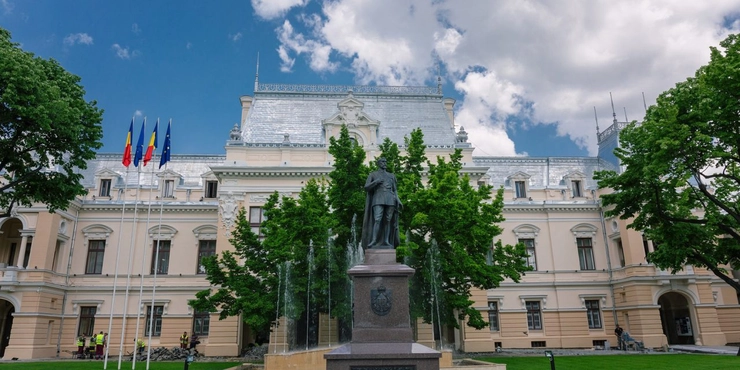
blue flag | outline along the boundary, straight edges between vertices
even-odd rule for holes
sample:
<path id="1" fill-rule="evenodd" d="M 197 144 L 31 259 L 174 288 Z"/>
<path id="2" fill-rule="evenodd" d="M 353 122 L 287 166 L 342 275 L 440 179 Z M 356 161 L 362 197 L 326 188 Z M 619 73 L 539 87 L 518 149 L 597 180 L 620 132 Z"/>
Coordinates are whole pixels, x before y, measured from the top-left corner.
<path id="1" fill-rule="evenodd" d="M 170 147 L 170 140 L 171 122 L 171 118 L 170 120 L 167 129 L 165 138 L 164 139 L 164 144 L 160 160 L 160 163 L 159 168 L 160 168 L 170 161 L 170 156 L 171 152 Z"/>
<path id="2" fill-rule="evenodd" d="M 133 162 L 135 167 L 138 167 L 139 163 L 139 162 L 143 157 L 144 140 L 145 130 L 146 118 L 145 118 L 142 124 L 142 126 L 137 144 L 134 158 Z"/>

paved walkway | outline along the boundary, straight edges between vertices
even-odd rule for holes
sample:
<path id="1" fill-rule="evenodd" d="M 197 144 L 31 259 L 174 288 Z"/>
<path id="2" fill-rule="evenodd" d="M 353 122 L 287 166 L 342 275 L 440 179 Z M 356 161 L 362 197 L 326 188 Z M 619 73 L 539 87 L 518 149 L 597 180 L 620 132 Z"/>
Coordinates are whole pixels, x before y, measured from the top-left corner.
<path id="1" fill-rule="evenodd" d="M 738 347 L 732 346 L 709 346 L 687 345 L 671 345 L 670 347 L 673 351 L 690 352 L 697 353 L 720 354 L 727 354 L 736 355 L 738 352 Z"/>

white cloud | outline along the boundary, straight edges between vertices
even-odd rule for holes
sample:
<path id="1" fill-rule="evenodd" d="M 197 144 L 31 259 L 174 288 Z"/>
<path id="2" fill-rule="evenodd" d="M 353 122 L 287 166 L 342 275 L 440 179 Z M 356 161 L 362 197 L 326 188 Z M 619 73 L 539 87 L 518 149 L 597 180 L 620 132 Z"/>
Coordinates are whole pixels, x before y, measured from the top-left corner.
<path id="1" fill-rule="evenodd" d="M 131 28 L 133 33 L 138 35 L 139 34 L 141 33 L 141 30 L 138 24 L 137 23 L 133 23 Z"/>
<path id="2" fill-rule="evenodd" d="M 273 19 L 285 15 L 292 7 L 302 7 L 307 4 L 308 0 L 252 0 L 251 3 L 256 14 L 262 18 L 267 19 Z"/>
<path id="3" fill-rule="evenodd" d="M 602 118 L 602 131 L 612 120 L 608 93 L 613 91 L 619 119 L 624 120 L 623 106 L 630 119 L 642 119 L 644 112 L 641 92 L 645 92 L 649 104 L 663 91 L 689 76 L 709 59 L 709 46 L 716 45 L 730 33 L 740 31 L 740 22 L 735 20 L 740 0 L 719 0 L 711 2 L 688 2 L 680 0 L 626 1 L 595 0 L 584 2 L 534 0 L 530 1 L 470 1 L 464 6 L 443 1 L 419 2 L 411 0 L 337 0 L 323 2 L 321 13 L 299 16 L 307 31 L 296 31 L 287 19 L 276 31 L 280 46 L 277 51 L 283 63 L 281 69 L 290 71 L 298 58 L 305 58 L 313 70 L 336 71 L 341 66 L 353 72 L 358 83 L 396 84 L 429 84 L 436 76 L 436 63 L 440 60 L 448 74 L 443 77 L 457 82 L 454 87 L 464 96 L 457 106 L 457 123 L 465 127 L 476 146 L 486 153 L 515 154 L 516 150 L 506 132 L 513 123 L 555 125 L 558 134 L 567 136 L 592 154 L 596 153 L 593 105 Z M 270 2 L 253 0 L 256 12 L 265 19 L 284 15 L 293 6 L 304 5 L 303 1 Z M 511 121 L 511 116 L 524 119 Z"/>
<path id="4" fill-rule="evenodd" d="M 281 61 L 281 71 L 286 72 L 291 72 L 295 62 L 295 58 L 290 55 L 308 54 L 309 66 L 312 70 L 319 72 L 335 72 L 339 63 L 329 61 L 332 48 L 319 39 L 307 39 L 305 35 L 296 32 L 289 21 L 285 20 L 282 26 L 277 29 L 280 45 L 277 50 Z"/>
<path id="5" fill-rule="evenodd" d="M 0 0 L 0 6 L 3 10 L 3 14 L 6 15 L 12 14 L 12 12 L 15 6 L 15 4 L 9 0 Z"/>
<path id="6" fill-rule="evenodd" d="M 93 44 L 93 38 L 86 33 L 77 33 L 73 34 L 70 34 L 65 37 L 63 41 L 64 45 L 72 46 L 76 44 L 80 44 L 91 45 Z"/>
<path id="7" fill-rule="evenodd" d="M 130 51 L 128 47 L 123 47 L 116 43 L 117 44 L 113 44 L 111 48 L 112 48 L 118 58 L 126 60 L 139 56 L 141 53 L 137 50 Z"/>
<path id="8" fill-rule="evenodd" d="M 143 116 L 143 112 L 140 110 L 136 110 L 134 114 L 136 117 L 140 117 Z"/>
<path id="9" fill-rule="evenodd" d="M 228 36 L 231 40 L 235 42 L 241 39 L 243 35 L 242 34 L 241 32 L 237 32 L 236 34 L 229 34 Z"/>
<path id="10" fill-rule="evenodd" d="M 192 48 L 192 44 L 191 42 L 187 42 L 185 47 L 186 47 L 187 50 L 190 50 Z"/>

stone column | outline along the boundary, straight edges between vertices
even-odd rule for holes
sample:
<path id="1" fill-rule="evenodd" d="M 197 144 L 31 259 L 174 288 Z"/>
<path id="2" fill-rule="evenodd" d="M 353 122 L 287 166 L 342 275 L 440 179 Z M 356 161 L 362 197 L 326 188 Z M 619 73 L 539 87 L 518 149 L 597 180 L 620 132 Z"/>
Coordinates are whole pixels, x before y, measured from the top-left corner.
<path id="1" fill-rule="evenodd" d="M 21 245 L 19 251 L 18 259 L 17 260 L 17 266 L 20 270 L 20 268 L 24 268 L 23 263 L 25 258 L 25 254 L 27 249 L 28 236 L 26 235 L 22 235 Z"/>

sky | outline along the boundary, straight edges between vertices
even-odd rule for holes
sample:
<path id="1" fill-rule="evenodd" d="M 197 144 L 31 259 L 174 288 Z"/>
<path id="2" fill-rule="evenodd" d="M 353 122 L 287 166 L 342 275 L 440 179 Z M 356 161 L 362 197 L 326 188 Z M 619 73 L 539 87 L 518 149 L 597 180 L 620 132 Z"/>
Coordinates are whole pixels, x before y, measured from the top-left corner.
<path id="1" fill-rule="evenodd" d="M 455 98 L 455 124 L 465 128 L 478 156 L 593 156 L 597 154 L 595 107 L 601 131 L 612 123 L 611 92 L 618 121 L 643 119 L 646 104 L 651 105 L 659 94 L 687 78 L 709 60 L 709 50 L 728 35 L 740 31 L 740 0 L 691 1 L 679 0 L 636 1 L 568 0 L 456 1 L 446 0 L 248 0 L 194 1 L 0 0 L 0 27 L 8 29 L 23 49 L 44 58 L 53 58 L 71 73 L 80 76 L 88 98 L 104 109 L 102 153 L 122 152 L 131 117 L 135 117 L 135 137 L 145 116 L 150 131 L 155 120 L 172 120 L 172 154 L 222 154 L 232 126 L 240 120 L 239 96 L 252 95 L 258 55 L 260 83 L 307 84 L 436 85 L 438 75 L 442 80 L 444 96 Z"/>

